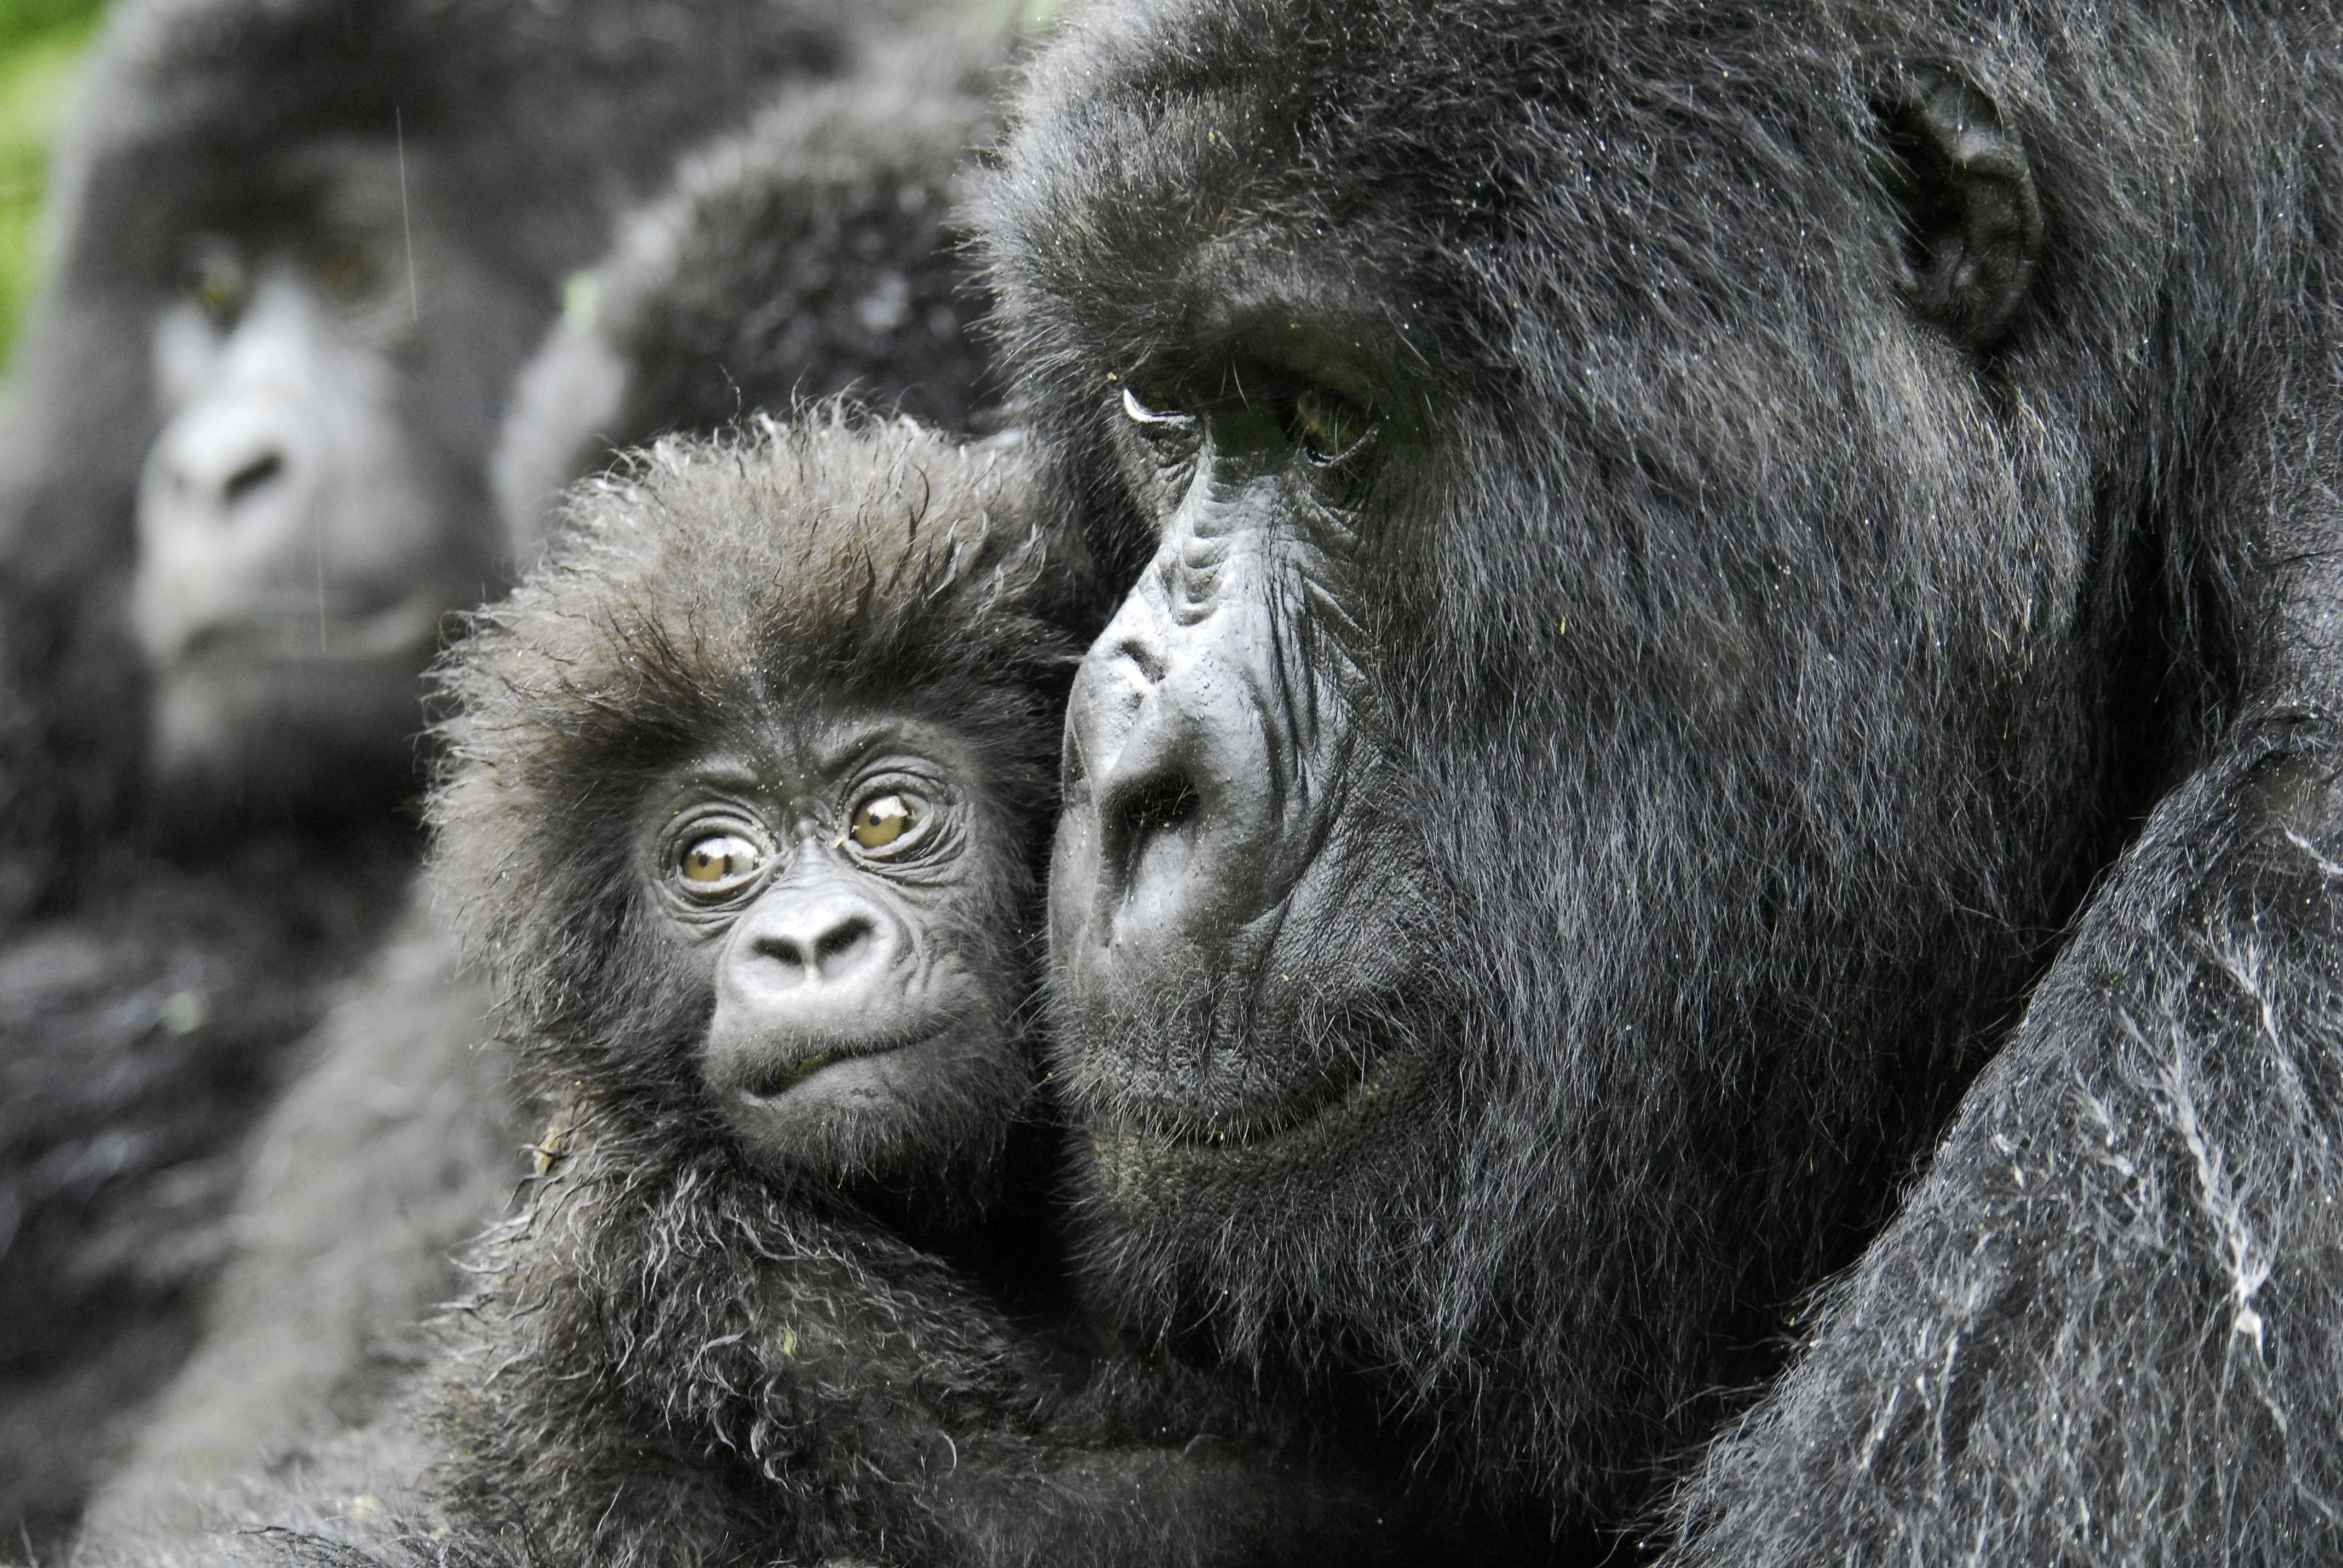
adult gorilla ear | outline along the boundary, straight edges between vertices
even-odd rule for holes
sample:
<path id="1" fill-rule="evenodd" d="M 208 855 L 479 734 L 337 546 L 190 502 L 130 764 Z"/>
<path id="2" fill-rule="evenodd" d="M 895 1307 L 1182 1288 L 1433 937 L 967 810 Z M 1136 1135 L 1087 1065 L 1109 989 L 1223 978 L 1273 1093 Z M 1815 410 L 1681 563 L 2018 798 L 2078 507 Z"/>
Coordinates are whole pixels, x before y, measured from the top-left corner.
<path id="1" fill-rule="evenodd" d="M 2031 284 L 2043 236 L 2041 210 L 2023 144 L 1988 97 L 1970 82 L 1945 71 L 1918 66 L 1907 72 L 1896 95 L 1880 108 L 1885 144 L 1895 159 L 1888 184 L 1904 208 L 1906 282 L 1916 309 L 1972 348 L 1987 347 L 2010 327 Z"/>

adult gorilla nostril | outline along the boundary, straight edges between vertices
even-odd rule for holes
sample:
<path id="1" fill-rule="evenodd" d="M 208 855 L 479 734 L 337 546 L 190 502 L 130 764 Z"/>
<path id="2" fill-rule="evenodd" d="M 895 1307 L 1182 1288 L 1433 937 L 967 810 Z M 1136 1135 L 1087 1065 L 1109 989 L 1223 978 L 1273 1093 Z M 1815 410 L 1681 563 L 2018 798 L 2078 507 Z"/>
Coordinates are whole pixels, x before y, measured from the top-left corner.
<path id="1" fill-rule="evenodd" d="M 226 478 L 221 487 L 222 500 L 226 508 L 233 509 L 254 492 L 268 485 L 283 473 L 286 464 L 281 453 L 272 450 L 258 455 L 237 468 Z"/>
<path id="2" fill-rule="evenodd" d="M 1121 807 L 1131 833 L 1164 832 L 1179 829 L 1202 811 L 1202 799 L 1192 780 L 1183 775 L 1151 780 L 1127 797 Z"/>
<path id="3" fill-rule="evenodd" d="M 1112 790 L 1101 805 L 1101 818 L 1108 872 L 1121 896 L 1129 897 L 1144 876 L 1151 853 L 1199 821 L 1204 809 L 1203 797 L 1192 777 L 1184 770 L 1155 772 Z"/>
<path id="4" fill-rule="evenodd" d="M 1114 649 L 1115 655 L 1130 664 L 1148 686 L 1159 685 L 1165 678 L 1168 668 L 1166 658 L 1151 640 L 1132 637 L 1121 640 Z"/>

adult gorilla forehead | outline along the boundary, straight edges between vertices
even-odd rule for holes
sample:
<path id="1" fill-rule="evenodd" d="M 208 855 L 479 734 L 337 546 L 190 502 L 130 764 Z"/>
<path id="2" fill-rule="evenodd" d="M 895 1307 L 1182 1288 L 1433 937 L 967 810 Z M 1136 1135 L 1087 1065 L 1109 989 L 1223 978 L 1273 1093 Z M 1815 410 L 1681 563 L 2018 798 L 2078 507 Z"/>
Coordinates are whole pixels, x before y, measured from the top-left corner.
<path id="1" fill-rule="evenodd" d="M 1773 7 L 1473 5 L 1471 28 L 1418 5 L 1147 2 L 1080 8 L 1034 72 L 992 216 L 1024 242 L 1006 280 L 1016 320 L 1021 266 L 1041 271 L 1032 282 L 1075 311 L 1102 347 L 1162 341 L 1174 323 L 1192 337 L 1197 311 L 1243 307 L 1226 290 L 1261 291 L 1260 266 L 1312 269 L 1286 282 L 1302 305 L 1372 298 L 1398 329 L 1450 339 L 1406 367 L 1411 383 L 1505 357 L 1506 316 L 1532 300 L 1563 314 L 1543 320 L 1544 333 L 1615 304 L 1665 301 L 1675 322 L 1700 309 L 1694 285 L 1715 292 L 1720 246 L 1730 241 L 1732 292 L 1743 301 L 1817 265 L 1812 236 L 1841 226 L 1876 189 L 1848 176 L 1850 153 L 1869 133 L 1889 50 L 1836 27 L 1823 6 L 1785 24 Z"/>

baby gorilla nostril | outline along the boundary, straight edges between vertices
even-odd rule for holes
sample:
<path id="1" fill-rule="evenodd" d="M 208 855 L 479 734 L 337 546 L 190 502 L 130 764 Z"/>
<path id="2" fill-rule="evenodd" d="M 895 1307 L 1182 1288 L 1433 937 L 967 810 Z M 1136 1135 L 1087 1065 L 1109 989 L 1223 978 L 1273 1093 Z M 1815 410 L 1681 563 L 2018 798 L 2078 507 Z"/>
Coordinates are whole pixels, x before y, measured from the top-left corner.
<path id="1" fill-rule="evenodd" d="M 222 484 L 222 498 L 226 506 L 232 508 L 255 491 L 266 486 L 283 472 L 286 464 L 280 453 L 270 451 L 259 455 L 232 473 Z"/>
<path id="2" fill-rule="evenodd" d="M 857 916 L 849 919 L 818 937 L 813 947 L 813 966 L 816 972 L 825 978 L 831 978 L 840 972 L 858 967 L 874 944 L 875 930 L 868 918 Z"/>

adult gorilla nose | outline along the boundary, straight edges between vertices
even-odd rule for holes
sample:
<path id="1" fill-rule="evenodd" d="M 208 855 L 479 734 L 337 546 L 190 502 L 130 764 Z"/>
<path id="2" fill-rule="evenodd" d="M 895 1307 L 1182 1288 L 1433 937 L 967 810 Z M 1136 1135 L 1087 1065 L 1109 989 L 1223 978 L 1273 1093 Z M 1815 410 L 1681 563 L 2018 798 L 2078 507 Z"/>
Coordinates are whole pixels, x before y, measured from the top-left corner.
<path id="1" fill-rule="evenodd" d="M 1261 719 L 1241 671 L 1230 667 L 1221 650 L 1157 637 L 1103 640 L 1078 678 L 1070 711 L 1070 751 L 1073 759 L 1057 875 L 1061 892 L 1086 906 L 1101 943 L 1209 943 L 1242 925 L 1270 895 L 1264 882 L 1275 859 L 1279 819 Z M 1087 897 L 1076 884 L 1091 881 Z"/>
<path id="2" fill-rule="evenodd" d="M 271 535 L 292 533 L 303 516 L 311 465 L 301 461 L 304 445 L 297 416 L 269 399 L 253 397 L 211 405 L 176 420 L 156 446 L 155 460 L 160 469 L 146 500 L 148 536 L 178 532 L 211 537 L 208 542 L 217 548 L 221 529 Z"/>

